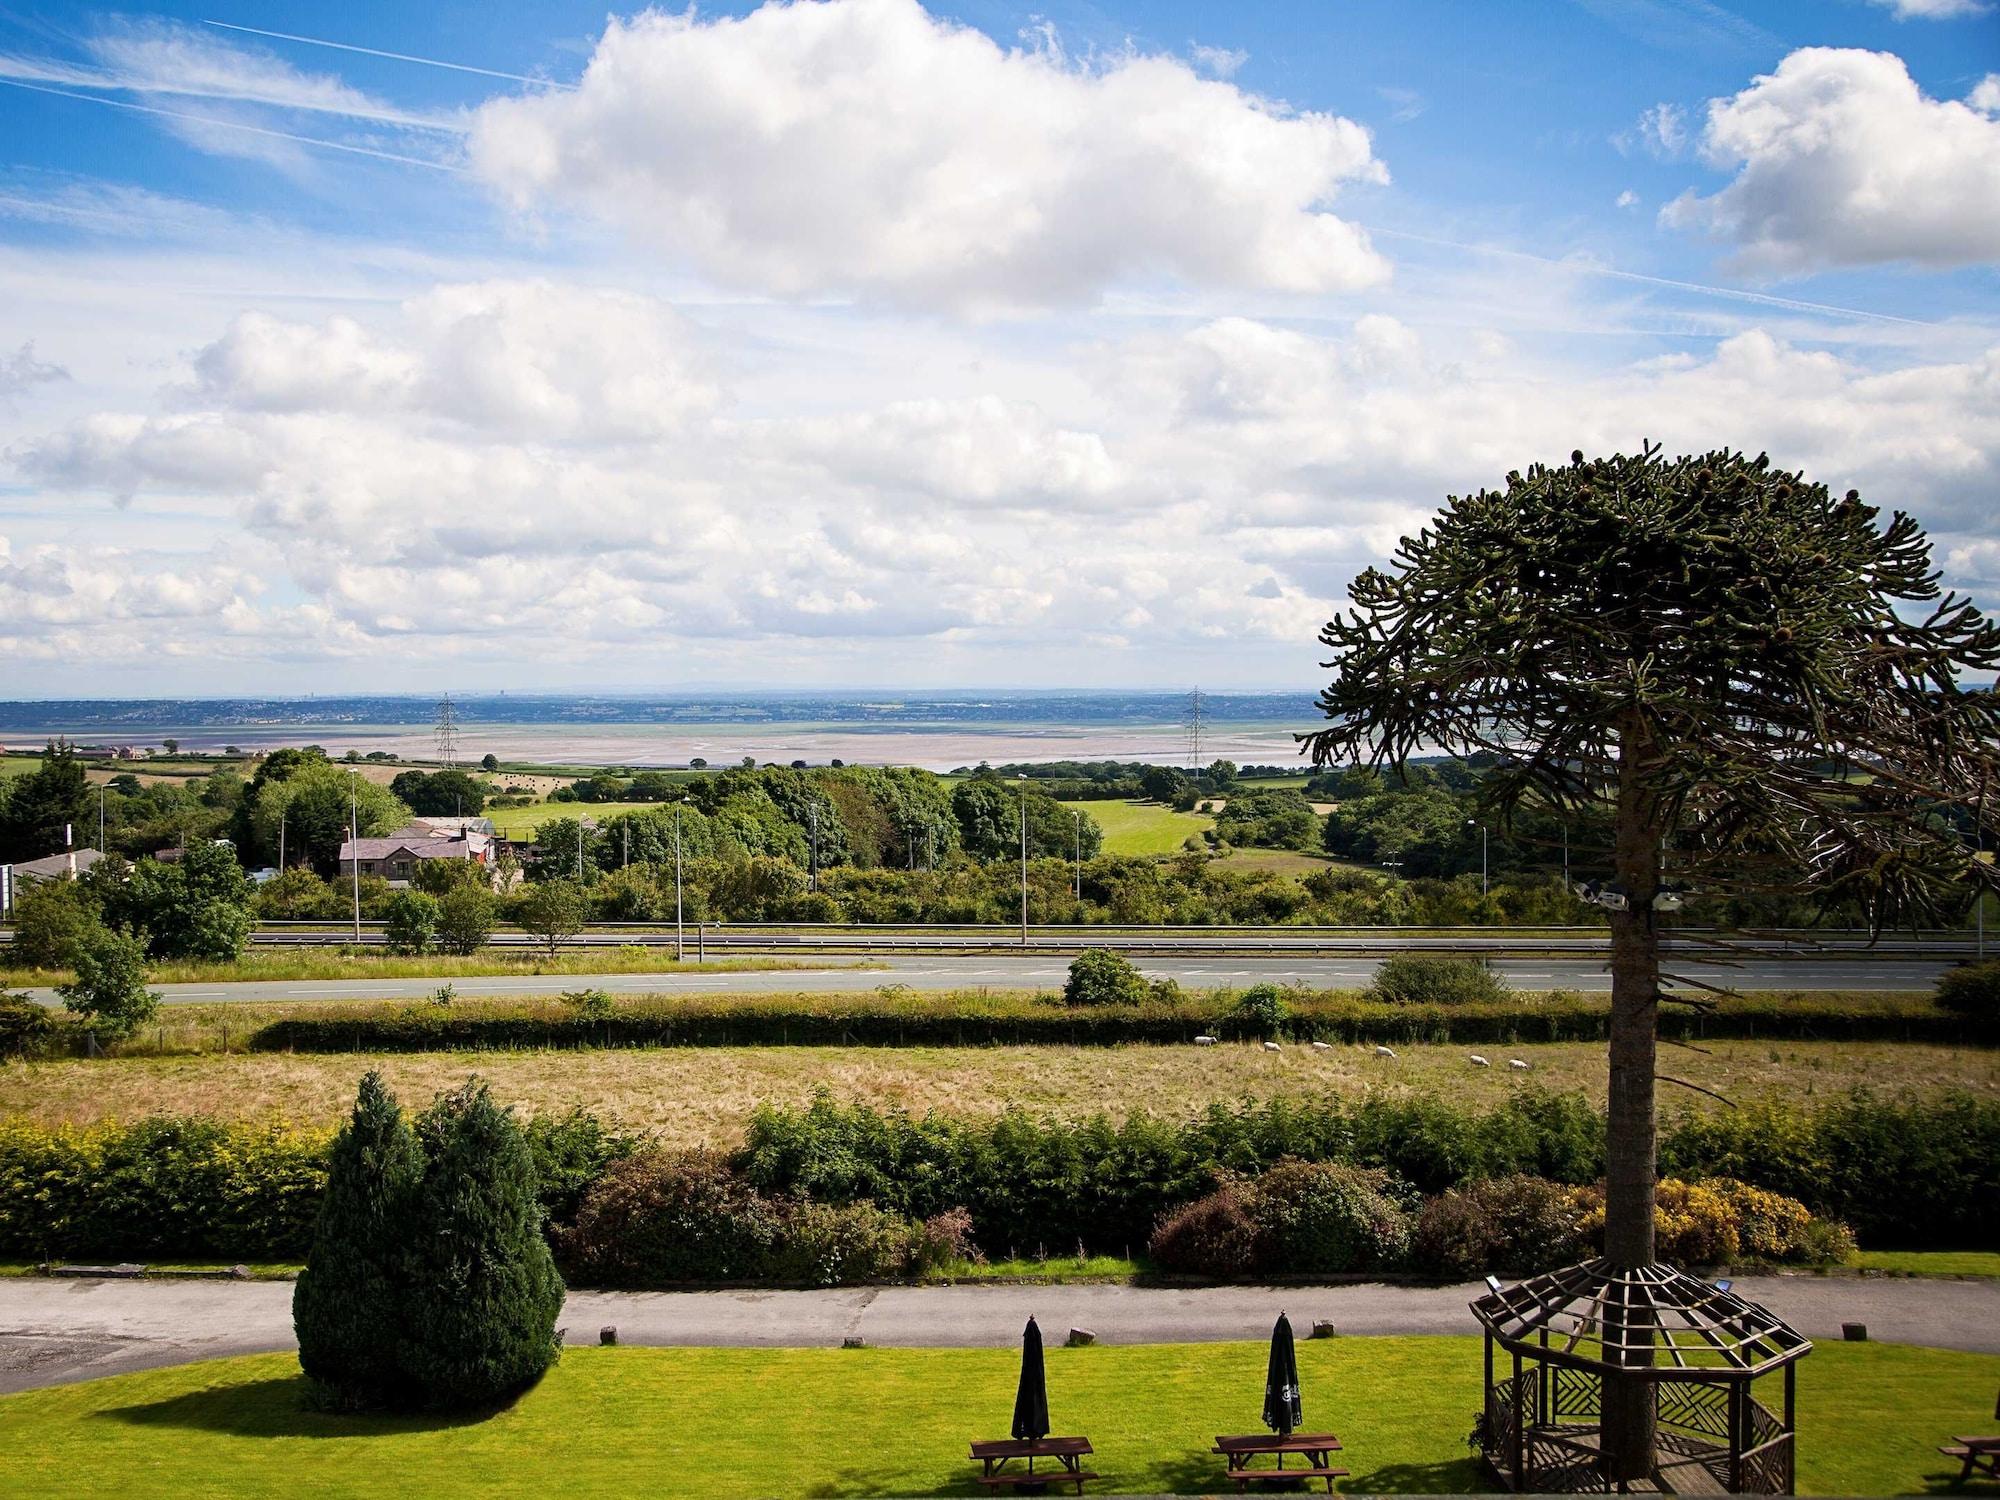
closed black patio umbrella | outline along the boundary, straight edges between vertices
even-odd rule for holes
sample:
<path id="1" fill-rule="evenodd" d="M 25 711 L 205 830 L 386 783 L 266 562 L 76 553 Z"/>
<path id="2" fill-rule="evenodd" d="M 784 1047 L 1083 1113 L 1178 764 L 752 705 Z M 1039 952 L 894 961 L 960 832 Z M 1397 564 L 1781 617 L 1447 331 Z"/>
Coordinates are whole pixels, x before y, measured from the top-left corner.
<path id="1" fill-rule="evenodd" d="M 1042 1337 L 1037 1322 L 1031 1316 L 1024 1330 L 1020 1376 L 1010 1433 L 1016 1441 L 1033 1441 L 1046 1437 L 1050 1430 Z"/>
<path id="2" fill-rule="evenodd" d="M 1266 1425 L 1282 1436 L 1296 1431 L 1303 1419 L 1293 1332 L 1287 1315 L 1281 1312 L 1273 1329 L 1268 1366 L 1263 1418 Z"/>

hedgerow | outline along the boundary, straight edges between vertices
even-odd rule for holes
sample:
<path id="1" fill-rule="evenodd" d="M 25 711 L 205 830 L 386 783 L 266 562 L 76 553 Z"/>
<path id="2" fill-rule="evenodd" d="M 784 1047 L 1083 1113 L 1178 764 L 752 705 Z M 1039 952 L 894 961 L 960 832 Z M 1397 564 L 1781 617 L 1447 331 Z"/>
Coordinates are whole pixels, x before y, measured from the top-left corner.
<path id="1" fill-rule="evenodd" d="M 807 1107 L 760 1109 L 741 1148 L 716 1168 L 764 1203 L 840 1207 L 867 1202 L 905 1227 L 949 1218 L 996 1258 L 1053 1250 L 1116 1254 L 1142 1250 L 1163 1218 L 1234 1180 L 1254 1178 L 1287 1159 L 1379 1171 L 1405 1208 L 1462 1185 L 1518 1175 L 1583 1188 L 1602 1176 L 1603 1118 L 1583 1096 L 1525 1089 L 1494 1110 L 1475 1111 L 1432 1097 L 1293 1098 L 1213 1108 L 1189 1120 L 1138 1113 L 1122 1118 L 1050 1119 L 1016 1111 L 991 1119 L 910 1115 L 818 1099 Z M 226 1124 L 203 1118 L 163 1118 L 83 1128 L 0 1123 L 0 1256 L 92 1261 L 164 1259 L 291 1260 L 305 1255 L 324 1184 L 328 1134 L 277 1124 Z M 1661 1132 L 1661 1174 L 1692 1183 L 1730 1181 L 1796 1199 L 1818 1218 L 1848 1224 L 1869 1248 L 1981 1248 L 2000 1241 L 2000 1101 L 1962 1093 L 1915 1101 L 1858 1093 L 1812 1106 L 1768 1105 L 1667 1121 Z M 556 1240 L 594 1215 L 591 1255 L 623 1255 L 604 1226 L 628 1211 L 599 1196 L 611 1168 L 643 1143 L 579 1111 L 526 1126 L 542 1207 Z M 767 1255 L 759 1264 L 849 1265 L 879 1260 L 889 1221 L 796 1216 L 792 1259 Z M 1793 1232 L 1783 1206 L 1732 1198 L 1744 1255 Z M 1437 1225 L 1440 1263 L 1454 1253 L 1468 1231 Z M 1227 1240 L 1233 1232 L 1220 1221 L 1188 1233 Z"/>
<path id="2" fill-rule="evenodd" d="M 608 1014 L 587 1014 L 551 1000 L 450 1007 L 324 1006 L 264 1025 L 248 1041 L 252 1049 L 323 1053 L 665 1046 L 916 1045 L 936 1046 L 1176 1044 L 1203 1034 L 1243 1037 L 1266 1035 L 1265 1018 L 1239 1012 L 1235 993 L 1156 995 L 1138 1002 L 1066 1005 L 1059 996 L 917 994 L 887 986 L 873 995 L 627 997 L 615 1001 Z M 1276 1035 L 1298 1041 L 1491 1044 L 1605 1041 L 1608 1031 L 1607 999 L 1567 992 L 1448 1004 L 1378 1003 L 1346 991 L 1289 993 Z M 1660 1016 L 1661 1035 L 1678 1039 L 1752 1038 L 2000 1045 L 2000 1011 L 1968 1017 L 1941 1010 L 1928 996 L 1809 994 L 1753 995 L 1725 1001 L 1713 1014 L 1668 1010 Z"/>

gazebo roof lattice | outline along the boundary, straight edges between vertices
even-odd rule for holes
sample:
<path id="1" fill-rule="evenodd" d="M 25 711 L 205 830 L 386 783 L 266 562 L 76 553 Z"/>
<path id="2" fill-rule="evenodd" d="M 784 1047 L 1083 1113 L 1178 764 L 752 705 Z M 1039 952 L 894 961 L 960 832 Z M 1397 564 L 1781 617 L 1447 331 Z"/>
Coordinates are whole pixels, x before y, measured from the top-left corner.
<path id="1" fill-rule="evenodd" d="M 1811 1352 L 1811 1341 L 1771 1312 L 1724 1289 L 1663 1263 L 1625 1270 L 1600 1257 L 1496 1290 L 1472 1302 L 1472 1312 L 1500 1346 L 1537 1360 L 1597 1371 L 1612 1370 L 1651 1381 L 1747 1381 Z"/>

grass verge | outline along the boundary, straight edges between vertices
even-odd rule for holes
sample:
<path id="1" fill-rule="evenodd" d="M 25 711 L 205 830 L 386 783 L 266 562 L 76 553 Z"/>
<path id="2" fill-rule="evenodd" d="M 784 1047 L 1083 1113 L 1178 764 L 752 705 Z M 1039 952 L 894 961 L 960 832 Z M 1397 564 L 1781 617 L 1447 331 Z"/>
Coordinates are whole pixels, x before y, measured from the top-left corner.
<path id="1" fill-rule="evenodd" d="M 401 957 L 375 953 L 347 953 L 335 948 L 275 952 L 251 950 L 235 963 L 177 961 L 148 966 L 148 983 L 165 984 L 433 978 L 743 972 L 852 967 L 880 969 L 884 965 L 833 958 L 809 961 L 754 957 L 675 962 L 669 948 L 635 944 L 564 951 L 555 957 L 490 950 L 475 955 Z M 0 969 L 0 988 L 52 987 L 72 980 L 70 970 Z"/>
<path id="2" fill-rule="evenodd" d="M 2000 1277 L 2000 1252 L 1958 1251 L 1929 1252 L 1925 1251 L 1861 1251 L 1856 1263 L 1858 1269 L 1896 1275 L 1928 1277 Z"/>
<path id="3" fill-rule="evenodd" d="M 562 1112 L 573 1104 L 676 1145 L 735 1146 L 756 1104 L 803 1106 L 823 1087 L 845 1102 L 989 1118 L 1012 1106 L 1070 1118 L 1166 1108 L 1177 1114 L 1258 1098 L 1385 1092 L 1449 1098 L 1466 1107 L 1491 1107 L 1525 1085 L 1584 1092 L 1601 1107 L 1606 1079 L 1602 1046 L 1564 1043 L 1519 1049 L 1530 1071 L 1470 1067 L 1462 1047 L 1404 1046 L 1389 1060 L 1362 1046 L 1268 1052 L 1252 1043 L 1215 1046 L 1127 1046 L 1076 1051 L 1043 1047 L 776 1047 L 161 1056 L 0 1064 L 0 1115 L 54 1125 L 183 1113 L 252 1120 L 276 1116 L 313 1126 L 334 1124 L 350 1110 L 358 1076 L 378 1068 L 403 1099 L 426 1099 L 476 1073 L 527 1114 Z M 1861 1086 L 1920 1097 L 1956 1088 L 1989 1095 L 2000 1086 L 2000 1054 L 1975 1048 L 1806 1042 L 1714 1042 L 1707 1053 L 1675 1058 L 1678 1075 L 1746 1105 L 1772 1095 L 1808 1104 Z M 180 1006 L 213 1027 L 243 1026 L 253 1006 Z M 1673 1089 L 1668 1103 L 1706 1113 L 1724 1107 L 1707 1096 Z"/>
<path id="4" fill-rule="evenodd" d="M 728 1497 L 974 1494 L 967 1440 L 1004 1435 L 1018 1366 L 1013 1350 L 792 1350 L 576 1348 L 536 1387 L 499 1412 L 475 1417 L 359 1417 L 309 1412 L 293 1356 L 266 1355 L 146 1372 L 0 1398 L 0 1492 L 47 1497 L 257 1497 L 286 1493 L 352 1497 L 466 1497 L 551 1491 L 586 1497 L 662 1492 Z M 1050 1350 L 1050 1405 L 1057 1430 L 1090 1435 L 1103 1492 L 1192 1494 L 1215 1491 L 1222 1472 L 1208 1450 L 1214 1433 L 1258 1430 L 1267 1347 L 1251 1343 Z M 1941 1489 L 1948 1474 L 1934 1442 L 1990 1422 L 1990 1394 L 2000 1376 L 2000 1357 L 1869 1343 L 1821 1347 L 1800 1367 L 1800 1492 L 1884 1495 Z M 1464 1493 L 1490 1485 L 1462 1441 L 1479 1398 L 1480 1345 L 1465 1337 L 1347 1338 L 1299 1346 L 1306 1424 L 1341 1435 L 1354 1493 Z"/>

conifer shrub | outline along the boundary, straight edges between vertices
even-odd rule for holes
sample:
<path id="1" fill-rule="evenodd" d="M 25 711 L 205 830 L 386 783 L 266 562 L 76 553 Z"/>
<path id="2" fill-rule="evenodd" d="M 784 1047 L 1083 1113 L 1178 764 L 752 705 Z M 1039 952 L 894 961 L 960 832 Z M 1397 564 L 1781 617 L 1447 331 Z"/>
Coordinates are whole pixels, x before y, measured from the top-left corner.
<path id="1" fill-rule="evenodd" d="M 560 1355 L 555 1332 L 565 1290 L 546 1242 L 534 1159 L 512 1115 L 494 1103 L 485 1084 L 474 1081 L 438 1098 L 415 1126 L 424 1161 L 422 1178 L 411 1197 L 399 1270 L 402 1282 L 401 1335 L 396 1344 L 399 1368 L 425 1408 L 447 1410 L 486 1406 L 512 1395 L 537 1379 Z"/>
<path id="2" fill-rule="evenodd" d="M 416 1138 L 378 1072 L 371 1071 L 362 1077 L 350 1121 L 336 1136 L 328 1154 L 327 1177 L 308 1259 L 294 1290 L 293 1311 L 302 1368 L 328 1405 L 349 1407 L 402 1406 L 412 1401 L 398 1356 L 403 1324 L 402 1256 L 410 1228 L 408 1217 L 424 1168 Z"/>

